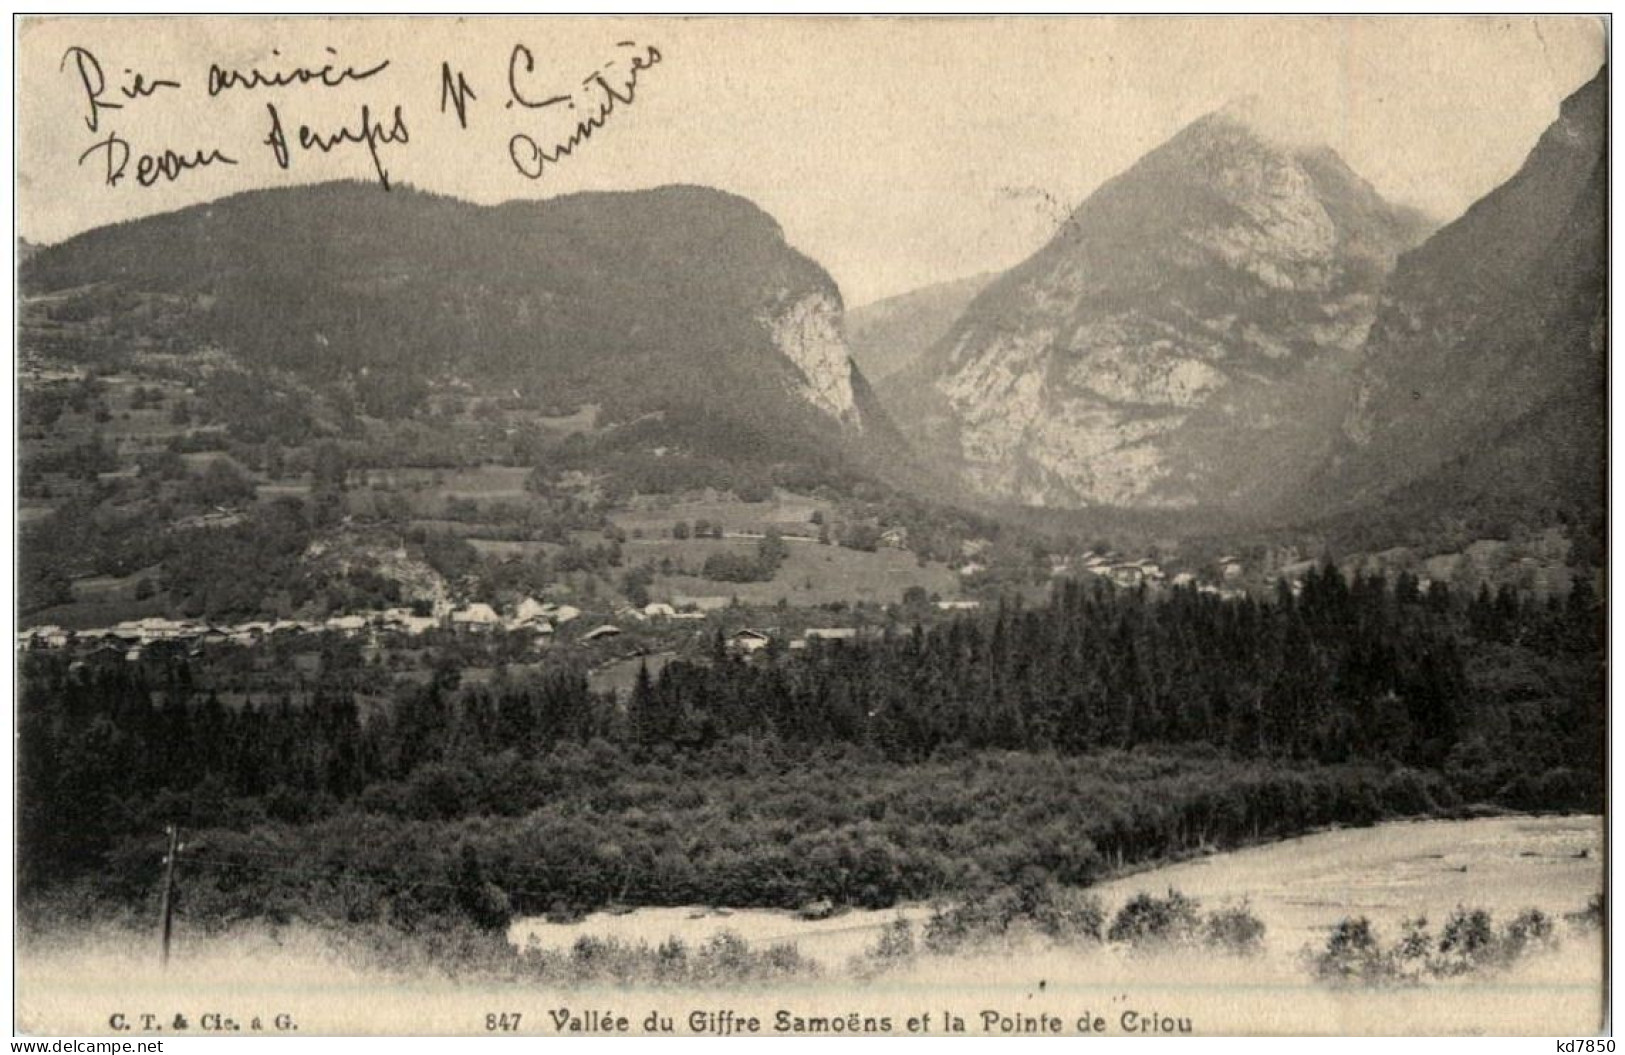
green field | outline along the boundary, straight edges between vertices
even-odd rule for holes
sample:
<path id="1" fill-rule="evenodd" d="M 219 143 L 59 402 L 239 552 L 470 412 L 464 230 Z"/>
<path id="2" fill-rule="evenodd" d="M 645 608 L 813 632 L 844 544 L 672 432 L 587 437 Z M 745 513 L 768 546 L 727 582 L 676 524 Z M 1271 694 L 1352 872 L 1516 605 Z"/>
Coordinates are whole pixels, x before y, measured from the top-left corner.
<path id="1" fill-rule="evenodd" d="M 562 549 L 561 545 L 557 543 L 534 541 L 512 541 L 467 537 L 468 544 L 482 557 L 495 557 L 501 559 L 519 558 L 528 559 L 538 555 L 548 555 Z M 436 523 L 444 524 L 451 522 L 443 522 Z"/>
<path id="2" fill-rule="evenodd" d="M 943 564 L 920 565 L 910 552 L 888 549 L 866 552 L 808 542 L 790 541 L 785 561 L 772 581 L 752 583 L 718 582 L 690 575 L 657 576 L 650 595 L 660 600 L 675 595 L 738 597 L 746 605 L 773 605 L 783 599 L 793 606 L 809 606 L 840 602 L 892 603 L 900 601 L 905 590 L 914 585 L 947 598 L 959 595 L 958 577 Z M 682 560 L 687 567 L 698 571 L 708 553 L 728 549 L 740 552 L 755 552 L 754 540 L 709 540 L 628 542 L 625 549 L 629 561 L 643 561 L 646 551 Z"/>
<path id="3" fill-rule="evenodd" d="M 660 562 L 669 559 L 675 564 L 682 564 L 697 570 L 710 555 L 717 553 L 754 554 L 758 544 L 755 539 L 711 538 L 679 540 L 667 538 L 646 538 L 629 538 L 623 545 L 624 560 L 629 565 Z M 594 533 L 578 532 L 573 535 L 579 543 L 588 544 L 601 540 Z"/>
<path id="4" fill-rule="evenodd" d="M 302 499 L 308 497 L 312 488 L 310 483 L 307 479 L 303 481 L 282 480 L 275 483 L 260 483 L 256 485 L 257 496 L 262 500 L 270 500 L 281 497 L 293 497 Z"/>
<path id="5" fill-rule="evenodd" d="M 712 524 L 721 523 L 728 532 L 765 532 L 770 526 L 786 534 L 816 535 L 818 528 L 810 522 L 814 511 L 827 509 L 827 503 L 782 490 L 770 501 L 750 503 L 725 495 L 700 498 L 688 497 L 676 500 L 663 496 L 644 496 L 634 499 L 628 508 L 611 514 L 611 520 L 630 534 L 640 529 L 649 538 L 669 536 L 674 523 L 682 521 L 690 525 L 703 520 Z"/>
<path id="6" fill-rule="evenodd" d="M 87 600 L 53 606 L 29 613 L 19 618 L 19 626 L 57 625 L 72 629 L 109 627 L 121 622 L 153 616 L 169 616 L 173 614 L 162 595 L 140 601 L 131 599 Z"/>
<path id="7" fill-rule="evenodd" d="M 94 576 L 75 580 L 73 584 L 75 599 L 79 601 L 109 601 L 121 599 L 133 599 L 135 589 L 142 579 L 157 577 L 161 569 L 157 564 L 122 577 L 110 576 Z"/>
<path id="8" fill-rule="evenodd" d="M 530 470 L 524 467 L 487 465 L 460 469 L 403 468 L 359 470 L 353 473 L 345 505 L 353 512 L 365 513 L 374 507 L 377 499 L 387 495 L 404 501 L 414 516 L 430 519 L 443 516 L 450 500 L 478 502 L 482 505 L 496 502 L 527 506 L 538 502 L 537 496 L 524 487 Z"/>
<path id="9" fill-rule="evenodd" d="M 524 485 L 531 470 L 522 466 L 483 465 L 458 469 L 412 468 L 374 468 L 355 472 L 356 481 L 383 490 L 397 490 L 431 492 L 442 500 L 449 498 L 517 500 L 531 497 Z"/>

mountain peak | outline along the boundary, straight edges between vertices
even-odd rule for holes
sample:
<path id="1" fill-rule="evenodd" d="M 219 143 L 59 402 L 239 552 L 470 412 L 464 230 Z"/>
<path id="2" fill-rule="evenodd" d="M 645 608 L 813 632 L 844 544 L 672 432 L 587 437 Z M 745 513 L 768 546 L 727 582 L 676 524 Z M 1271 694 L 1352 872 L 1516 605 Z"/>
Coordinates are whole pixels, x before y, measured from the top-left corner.
<path id="1" fill-rule="evenodd" d="M 1290 154 L 1335 153 L 1326 141 L 1323 132 L 1301 110 L 1284 108 L 1280 103 L 1256 94 L 1250 94 L 1234 98 L 1194 124 L 1209 127 L 1221 127 L 1241 133 L 1273 149 Z"/>
<path id="2" fill-rule="evenodd" d="M 1373 318 L 1383 279 L 1401 254 L 1426 233 L 1412 215 L 1387 203 L 1328 146 L 1260 100 L 1243 98 L 1194 122 L 1089 196 L 1052 243 L 980 294 L 933 355 L 948 428 L 941 437 L 921 437 L 959 450 L 965 477 L 990 498 L 1043 506 L 1259 507 L 1309 471 L 1339 424 L 1349 362 Z"/>

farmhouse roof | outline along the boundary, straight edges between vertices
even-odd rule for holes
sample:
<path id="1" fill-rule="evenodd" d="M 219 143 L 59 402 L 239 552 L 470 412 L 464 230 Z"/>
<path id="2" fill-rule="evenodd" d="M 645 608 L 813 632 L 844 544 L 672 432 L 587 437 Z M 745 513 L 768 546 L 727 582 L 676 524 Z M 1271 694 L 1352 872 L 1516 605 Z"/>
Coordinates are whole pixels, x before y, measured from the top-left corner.
<path id="1" fill-rule="evenodd" d="M 840 640 L 855 639 L 858 635 L 858 628 L 846 627 L 834 627 L 830 628 L 809 628 L 804 633 L 804 637 L 810 639 Z"/>

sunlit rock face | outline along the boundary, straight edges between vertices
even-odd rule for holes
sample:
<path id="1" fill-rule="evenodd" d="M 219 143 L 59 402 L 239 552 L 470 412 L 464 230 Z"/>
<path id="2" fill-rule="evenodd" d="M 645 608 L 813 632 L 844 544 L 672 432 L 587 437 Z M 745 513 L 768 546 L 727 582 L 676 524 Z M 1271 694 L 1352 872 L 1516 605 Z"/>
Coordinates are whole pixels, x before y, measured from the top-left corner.
<path id="1" fill-rule="evenodd" d="M 1350 403 L 1357 354 L 1377 311 L 1380 288 L 1399 255 L 1427 234 L 1421 215 L 1386 203 L 1329 148 L 1292 143 L 1228 109 L 1200 119 L 1098 190 L 1076 210 L 1046 247 L 985 290 L 932 352 L 921 372 L 943 412 L 934 420 L 902 421 L 919 443 L 950 446 L 967 481 L 988 498 L 1041 506 L 1165 508 L 1268 505 L 1322 460 Z"/>
<path id="2" fill-rule="evenodd" d="M 802 381 L 791 386 L 798 395 L 816 408 L 852 426 L 861 428 L 862 422 L 853 386 L 853 363 L 841 328 L 842 308 L 837 298 L 820 291 L 789 300 L 786 290 L 787 306 L 762 319 L 770 334 L 774 347 L 798 369 Z"/>

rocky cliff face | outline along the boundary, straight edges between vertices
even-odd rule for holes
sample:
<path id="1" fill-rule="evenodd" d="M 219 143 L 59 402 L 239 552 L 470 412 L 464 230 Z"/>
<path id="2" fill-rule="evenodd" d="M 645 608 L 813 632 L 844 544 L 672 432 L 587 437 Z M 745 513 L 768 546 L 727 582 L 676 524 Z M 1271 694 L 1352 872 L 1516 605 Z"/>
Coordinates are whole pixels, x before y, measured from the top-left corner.
<path id="1" fill-rule="evenodd" d="M 1166 508 L 1267 505 L 1308 472 L 1334 437 L 1351 386 L 1355 355 L 1376 313 L 1378 289 L 1399 254 L 1426 233 L 1422 217 L 1387 204 L 1330 150 L 1287 145 L 1260 133 L 1240 114 L 1220 111 L 1193 124 L 1089 197 L 1047 247 L 982 292 L 920 370 L 933 393 L 898 413 L 907 432 L 955 453 L 967 478 L 986 496 L 1033 505 Z"/>
<path id="2" fill-rule="evenodd" d="M 1346 482 L 1363 490 L 1419 474 L 1454 455 L 1456 444 L 1485 423 L 1504 424 L 1599 365 L 1606 320 L 1607 81 L 1603 71 L 1568 100 L 1516 175 L 1400 262 L 1368 343 L 1356 399 L 1342 429 L 1348 441 Z"/>
<path id="3" fill-rule="evenodd" d="M 769 333 L 773 345 L 799 372 L 799 380 L 792 383 L 792 391 L 816 408 L 845 424 L 861 429 L 863 422 L 853 385 L 855 366 L 842 331 L 842 308 L 838 298 L 825 292 L 796 296 L 786 289 L 781 295 L 784 307 L 762 317 L 761 322 Z"/>

